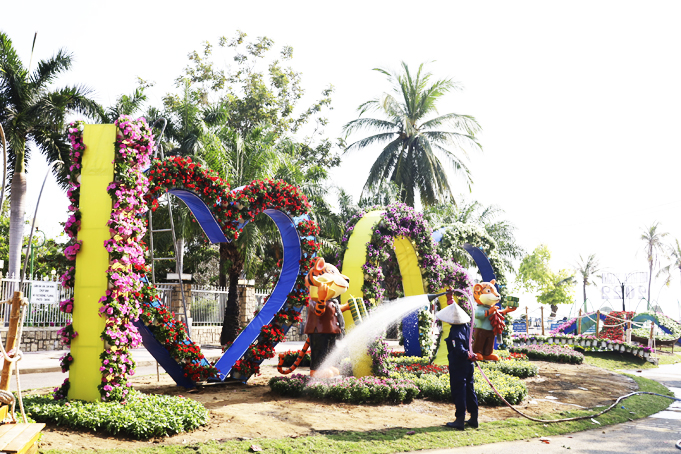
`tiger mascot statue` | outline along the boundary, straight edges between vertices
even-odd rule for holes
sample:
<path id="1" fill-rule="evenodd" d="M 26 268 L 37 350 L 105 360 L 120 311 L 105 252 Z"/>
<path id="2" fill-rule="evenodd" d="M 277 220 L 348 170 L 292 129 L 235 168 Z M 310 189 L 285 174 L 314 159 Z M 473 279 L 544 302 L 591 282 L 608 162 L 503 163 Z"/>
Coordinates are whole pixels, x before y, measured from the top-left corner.
<path id="1" fill-rule="evenodd" d="M 341 305 L 337 297 L 346 292 L 349 286 L 349 278 L 341 273 L 335 266 L 326 263 L 322 257 L 317 257 L 315 263 L 305 279 L 305 284 L 308 289 L 311 302 L 308 306 L 307 319 L 304 330 L 308 337 L 298 357 L 289 369 L 283 370 L 284 354 L 279 354 L 278 371 L 283 374 L 288 374 L 295 370 L 301 362 L 309 347 L 311 360 L 309 376 L 323 378 L 339 375 L 338 369 L 334 367 L 323 370 L 318 370 L 329 352 L 333 350 L 337 341 L 344 335 L 345 324 L 342 312 L 349 310 L 349 304 Z"/>
<path id="2" fill-rule="evenodd" d="M 501 298 L 495 286 L 495 280 L 493 279 L 489 282 L 483 282 L 476 284 L 473 288 L 473 296 L 477 304 L 474 312 L 475 322 L 473 340 L 473 352 L 476 354 L 477 360 L 485 360 L 498 361 L 499 357 L 494 354 L 494 340 L 495 336 L 502 333 L 505 326 L 504 315 L 517 309 L 516 307 L 509 307 L 500 311 L 496 305 Z"/>

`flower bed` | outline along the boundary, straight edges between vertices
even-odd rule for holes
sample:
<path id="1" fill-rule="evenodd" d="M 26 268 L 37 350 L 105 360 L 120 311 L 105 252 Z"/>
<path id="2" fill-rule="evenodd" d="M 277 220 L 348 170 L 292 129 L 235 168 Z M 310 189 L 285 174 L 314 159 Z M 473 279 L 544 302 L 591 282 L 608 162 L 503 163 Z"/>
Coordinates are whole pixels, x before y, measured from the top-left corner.
<path id="1" fill-rule="evenodd" d="M 421 390 L 417 397 L 438 401 L 451 401 L 451 391 L 449 375 L 445 373 L 440 375 L 432 374 L 424 374 L 419 377 L 413 374 L 393 372 L 390 377 L 410 380 Z M 527 394 L 527 387 L 520 379 L 495 370 L 485 370 L 485 374 L 502 396 L 511 404 L 519 404 Z M 476 368 L 474 372 L 475 389 L 480 405 L 486 405 L 499 406 L 504 404 L 493 391 Z"/>
<path id="2" fill-rule="evenodd" d="M 285 396 L 295 397 L 304 396 L 319 399 L 329 399 L 334 401 L 358 404 L 397 403 L 409 403 L 419 394 L 419 390 L 410 380 L 372 377 L 364 377 L 360 378 L 350 377 L 338 379 L 317 379 L 299 374 L 295 374 L 289 377 L 274 377 L 268 382 L 273 393 Z"/>
<path id="3" fill-rule="evenodd" d="M 599 339 L 592 335 L 587 334 L 577 335 L 555 335 L 551 336 L 529 335 L 522 334 L 514 337 L 514 351 L 519 351 L 518 347 L 533 345 L 570 345 L 581 348 L 586 351 L 593 351 L 610 350 L 622 353 L 627 353 L 634 356 L 647 357 L 653 350 L 646 346 L 632 344 L 617 340 L 603 339 Z"/>
<path id="4" fill-rule="evenodd" d="M 126 405 L 110 402 L 57 401 L 45 396 L 24 396 L 23 401 L 26 413 L 37 421 L 76 429 L 131 437 L 137 439 L 147 439 L 153 437 L 164 437 L 178 433 L 191 431 L 209 422 L 208 410 L 200 403 L 184 397 L 156 395 L 148 395 L 132 390 L 128 393 Z"/>
<path id="5" fill-rule="evenodd" d="M 584 359 L 584 355 L 581 353 L 568 346 L 548 345 L 529 345 L 522 347 L 514 347 L 510 350 L 513 352 L 523 353 L 527 354 L 529 358 L 553 362 L 558 362 L 574 364 L 581 364 Z"/>
<path id="6" fill-rule="evenodd" d="M 651 319 L 657 320 L 657 324 L 666 329 L 670 333 L 658 332 L 654 335 L 657 341 L 673 341 L 681 338 L 681 325 L 672 319 L 659 312 L 648 311 L 637 314 L 637 316 L 642 316 Z M 641 338 L 649 339 L 650 333 L 650 329 L 646 328 L 639 328 L 632 330 L 632 335 Z"/>
<path id="7" fill-rule="evenodd" d="M 495 370 L 519 378 L 526 378 L 538 375 L 538 370 L 537 366 L 525 360 L 501 360 L 499 361 L 490 361 L 480 362 L 480 367 L 486 372 L 490 370 Z"/>

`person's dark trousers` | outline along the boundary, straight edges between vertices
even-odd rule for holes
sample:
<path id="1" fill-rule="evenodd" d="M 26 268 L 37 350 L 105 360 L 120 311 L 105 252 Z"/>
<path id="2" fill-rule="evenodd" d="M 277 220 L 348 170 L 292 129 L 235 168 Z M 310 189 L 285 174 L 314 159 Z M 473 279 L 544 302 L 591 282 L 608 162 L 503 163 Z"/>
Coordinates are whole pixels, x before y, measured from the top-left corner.
<path id="1" fill-rule="evenodd" d="M 464 420 L 466 411 L 468 411 L 474 419 L 477 419 L 478 413 L 478 404 L 477 397 L 474 390 L 474 383 L 473 374 L 474 368 L 473 363 L 469 361 L 465 362 L 455 362 L 459 364 L 452 364 L 450 367 L 450 384 L 452 396 L 452 400 L 455 406 L 455 416 L 457 420 Z"/>

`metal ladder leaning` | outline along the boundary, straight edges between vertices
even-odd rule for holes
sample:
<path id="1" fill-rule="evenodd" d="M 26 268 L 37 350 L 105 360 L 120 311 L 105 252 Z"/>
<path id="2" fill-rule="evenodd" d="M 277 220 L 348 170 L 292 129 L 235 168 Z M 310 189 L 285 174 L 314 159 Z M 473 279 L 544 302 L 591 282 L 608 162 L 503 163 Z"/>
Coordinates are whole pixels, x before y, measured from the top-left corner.
<path id="1" fill-rule="evenodd" d="M 167 205 L 170 224 L 170 228 L 162 229 L 153 229 L 153 216 L 151 208 L 148 212 L 149 236 L 150 242 L 149 249 L 152 267 L 151 274 L 153 284 L 156 285 L 155 272 L 155 262 L 162 260 L 175 260 L 176 264 L 175 267 L 181 294 L 184 321 L 189 338 L 191 338 L 191 328 L 188 317 L 184 286 L 182 282 L 182 264 L 179 259 L 180 255 L 178 248 L 175 232 L 172 208 L 169 195 L 167 195 Z M 173 257 L 155 257 L 154 252 L 154 242 L 153 238 L 155 233 L 168 233 L 169 231 L 172 236 L 172 240 L 175 256 Z M 159 144 L 164 132 L 167 122 L 164 117 L 153 122 L 152 131 L 158 122 L 162 122 L 161 131 L 157 138 L 153 158 L 160 156 L 163 161 L 164 157 L 163 151 L 159 149 Z"/>

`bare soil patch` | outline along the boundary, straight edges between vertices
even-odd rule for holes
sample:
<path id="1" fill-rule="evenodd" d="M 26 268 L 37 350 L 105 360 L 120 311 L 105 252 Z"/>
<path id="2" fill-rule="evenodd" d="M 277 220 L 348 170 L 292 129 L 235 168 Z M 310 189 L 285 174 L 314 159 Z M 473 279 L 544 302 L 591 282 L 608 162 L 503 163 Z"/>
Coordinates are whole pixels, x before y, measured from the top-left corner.
<path id="1" fill-rule="evenodd" d="M 408 429 L 441 425 L 454 419 L 454 408 L 452 404 L 418 399 L 407 405 L 358 405 L 283 398 L 271 393 L 267 384 L 271 377 L 278 375 L 275 366 L 262 366 L 262 375 L 251 379 L 247 384 L 211 385 L 192 392 L 176 386 L 166 374 L 159 381 L 153 376 L 138 377 L 133 380 L 136 389 L 146 393 L 181 395 L 203 403 L 210 411 L 211 418 L 208 425 L 196 431 L 165 438 L 140 441 L 70 430 L 54 426 L 47 426 L 40 444 L 41 449 L 103 449 L 120 448 L 129 450 L 161 444 L 188 444 L 213 440 L 293 437 L 348 430 L 367 431 L 401 427 Z M 533 416 L 581 407 L 586 408 L 612 403 L 615 398 L 637 389 L 636 383 L 627 377 L 588 365 L 572 365 L 533 361 L 539 368 L 539 375 L 525 380 L 530 394 L 518 407 L 523 412 Z M 510 409 L 505 407 L 480 407 L 480 421 L 485 422 L 519 416 Z M 300 368 L 300 373 L 307 373 L 308 369 Z"/>

